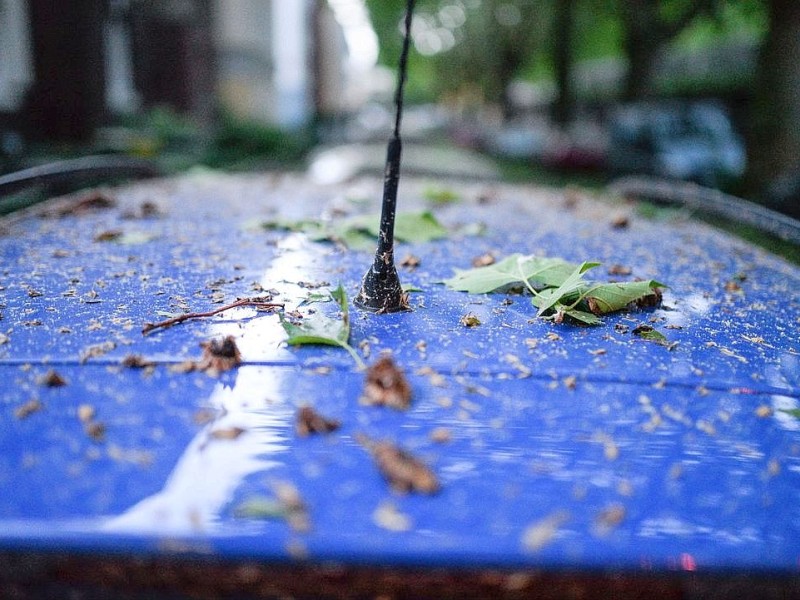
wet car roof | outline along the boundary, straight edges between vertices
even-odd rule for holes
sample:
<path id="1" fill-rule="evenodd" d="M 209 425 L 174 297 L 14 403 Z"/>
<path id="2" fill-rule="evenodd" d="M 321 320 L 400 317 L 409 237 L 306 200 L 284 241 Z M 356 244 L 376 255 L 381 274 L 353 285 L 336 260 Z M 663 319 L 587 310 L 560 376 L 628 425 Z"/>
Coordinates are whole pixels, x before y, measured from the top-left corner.
<path id="1" fill-rule="evenodd" d="M 377 316 L 351 309 L 351 342 L 368 364 L 387 351 L 408 376 L 414 399 L 406 412 L 361 404 L 364 376 L 348 353 L 331 346 L 288 347 L 278 314 L 245 307 L 142 335 L 143 325 L 186 311 L 208 311 L 241 297 L 269 296 L 306 319 L 312 310 L 336 318 L 337 305 L 317 297 L 340 284 L 352 299 L 373 252 L 312 240 L 301 232 L 262 227 L 265 222 L 341 217 L 377 211 L 380 183 L 367 179 L 336 186 L 317 186 L 296 175 L 232 176 L 202 173 L 63 198 L 0 222 L 0 372 L 3 382 L 0 469 L 0 513 L 1 550 L 188 554 L 278 562 L 295 558 L 356 564 L 570 569 L 795 571 L 800 553 L 800 523 L 796 499 L 800 481 L 800 421 L 790 412 L 800 406 L 800 271 L 796 266 L 692 220 L 651 221 L 639 216 L 632 205 L 602 203 L 581 192 L 517 186 L 446 183 L 458 200 L 439 206 L 426 201 L 427 180 L 402 181 L 399 200 L 403 210 L 431 210 L 448 230 L 446 238 L 398 246 L 397 258 L 413 253 L 420 265 L 401 269 L 401 280 L 412 287 L 412 312 Z M 465 294 L 439 284 L 480 255 L 505 256 L 516 252 L 603 262 L 600 272 L 622 264 L 634 278 L 656 279 L 668 285 L 661 306 L 607 316 L 599 327 L 581 327 L 538 320 L 528 297 L 517 294 Z M 387 485 L 358 436 L 395 443 L 428 465 L 442 484 L 437 495 L 398 494 Z M 242 365 L 218 375 L 179 367 L 202 356 L 201 343 L 231 335 L 241 351 Z M 295 528 L 284 512 L 246 509 L 272 500 L 281 484 L 290 484 L 303 501 L 309 528 Z M 294 431 L 295 414 L 306 404 L 342 424 L 331 435 L 300 438 Z M 643 323 L 663 333 L 666 345 L 641 339 L 631 332 Z M 480 325 L 467 328 L 461 321 L 466 313 L 477 315 Z"/>

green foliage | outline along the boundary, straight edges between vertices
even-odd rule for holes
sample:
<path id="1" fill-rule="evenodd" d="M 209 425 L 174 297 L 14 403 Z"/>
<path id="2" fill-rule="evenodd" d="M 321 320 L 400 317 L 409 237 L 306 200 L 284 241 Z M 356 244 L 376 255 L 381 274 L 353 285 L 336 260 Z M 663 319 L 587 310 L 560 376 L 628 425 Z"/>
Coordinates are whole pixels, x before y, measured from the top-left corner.
<path id="1" fill-rule="evenodd" d="M 454 276 L 443 283 L 452 289 L 472 293 L 488 293 L 521 287 L 530 293 L 533 306 L 537 308 L 537 316 L 559 322 L 566 317 L 574 321 L 588 325 L 600 325 L 602 315 L 623 310 L 636 303 L 655 303 L 659 297 L 659 289 L 666 286 L 654 280 L 607 283 L 594 282 L 585 278 L 586 273 L 601 264 L 596 262 L 584 262 L 578 265 L 556 258 L 537 257 L 531 255 L 513 254 L 492 265 L 466 270 L 457 270 Z"/>
<path id="2" fill-rule="evenodd" d="M 343 219 L 338 219 L 334 222 L 313 220 L 288 221 L 284 220 L 273 220 L 262 223 L 262 228 L 293 231 L 306 233 L 313 241 L 331 241 L 344 244 L 348 247 L 358 249 L 369 249 L 374 247 L 380 231 L 380 215 L 359 215 Z M 446 237 L 448 232 L 429 211 L 414 213 L 397 213 L 395 225 L 395 237 L 399 242 L 420 243 Z"/>
<path id="3" fill-rule="evenodd" d="M 326 345 L 335 346 L 345 349 L 353 358 L 359 367 L 363 368 L 365 364 L 354 348 L 349 344 L 350 334 L 350 321 L 347 295 L 340 284 L 336 289 L 330 293 L 331 298 L 338 304 L 340 311 L 339 319 L 325 316 L 319 311 L 310 314 L 297 323 L 291 322 L 282 314 L 280 315 L 281 323 L 288 336 L 287 344 L 296 346 L 303 345 Z"/>
<path id="4" fill-rule="evenodd" d="M 263 163 L 282 164 L 294 162 L 303 158 L 313 141 L 309 131 L 290 132 L 252 120 L 239 119 L 226 114 L 221 120 L 221 124 L 215 135 L 203 160 L 204 164 L 216 168 L 238 169 Z"/>
<path id="5" fill-rule="evenodd" d="M 431 185 L 427 185 L 423 191 L 424 198 L 431 203 L 437 205 L 444 205 L 458 202 L 461 199 L 458 193 L 451 188 L 443 186 Z"/>
<path id="6" fill-rule="evenodd" d="M 452 289 L 472 293 L 488 293 L 501 290 L 511 286 L 526 287 L 530 284 L 540 287 L 548 287 L 559 286 L 574 271 L 574 265 L 561 259 L 540 257 L 515 253 L 492 265 L 465 270 L 456 270 L 455 276 L 443 282 Z"/>
<path id="7" fill-rule="evenodd" d="M 663 334 L 651 326 L 647 325 L 640 325 L 632 330 L 633 335 L 640 337 L 642 339 L 664 346 L 669 350 L 673 350 L 677 344 L 677 342 L 670 343 Z"/>

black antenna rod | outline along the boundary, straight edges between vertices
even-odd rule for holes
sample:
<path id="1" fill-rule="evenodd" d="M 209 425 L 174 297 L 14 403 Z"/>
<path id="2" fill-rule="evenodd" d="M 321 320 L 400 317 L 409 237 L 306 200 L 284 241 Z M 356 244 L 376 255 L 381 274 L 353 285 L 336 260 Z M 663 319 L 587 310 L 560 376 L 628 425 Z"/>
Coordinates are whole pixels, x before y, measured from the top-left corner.
<path id="1" fill-rule="evenodd" d="M 364 276 L 361 289 L 354 302 L 357 307 L 371 312 L 386 313 L 410 310 L 406 295 L 403 291 L 394 262 L 394 230 L 402 148 L 400 132 L 403 104 L 403 93 L 406 76 L 411 24 L 415 0 L 407 0 L 403 44 L 400 58 L 398 79 L 395 97 L 396 111 L 394 130 L 388 144 L 384 180 L 382 207 L 378 245 L 372 267 Z"/>

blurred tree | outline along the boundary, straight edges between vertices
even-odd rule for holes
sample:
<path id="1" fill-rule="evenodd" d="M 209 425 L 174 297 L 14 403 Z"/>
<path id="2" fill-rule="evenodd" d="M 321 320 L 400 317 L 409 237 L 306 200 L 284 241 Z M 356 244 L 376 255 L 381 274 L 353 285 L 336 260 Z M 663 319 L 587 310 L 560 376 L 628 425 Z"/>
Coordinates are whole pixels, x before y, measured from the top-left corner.
<path id="1" fill-rule="evenodd" d="M 499 106 L 504 116 L 509 117 L 514 109 L 508 93 L 510 83 L 535 57 L 537 52 L 543 48 L 552 29 L 552 16 L 557 0 L 418 0 L 412 34 L 417 53 L 423 56 L 414 59 L 418 65 L 423 59 L 430 64 L 434 74 L 432 92 L 437 95 L 462 92 L 468 89 L 477 91 L 486 103 Z M 369 0 L 368 4 L 373 22 L 381 40 L 381 54 L 383 62 L 392 65 L 399 53 L 400 37 L 396 31 L 403 12 L 404 0 Z M 410 73 L 413 78 L 414 70 L 413 65 Z"/>
<path id="2" fill-rule="evenodd" d="M 762 189 L 775 182 L 783 182 L 790 187 L 800 187 L 800 2 L 796 0 L 767 0 L 769 22 L 767 35 L 761 49 L 758 78 L 751 124 L 752 130 L 750 154 L 750 181 Z M 779 207 L 800 216 L 800 205 Z M 800 193 L 795 189 L 794 203 Z M 787 197 L 778 200 L 792 201 Z"/>
<path id="3" fill-rule="evenodd" d="M 624 30 L 623 49 L 628 62 L 628 70 L 623 95 L 626 100 L 635 100 L 655 95 L 655 75 L 660 55 L 664 48 L 695 19 L 702 14 L 712 14 L 721 8 L 724 0 L 619 0 L 620 15 Z"/>

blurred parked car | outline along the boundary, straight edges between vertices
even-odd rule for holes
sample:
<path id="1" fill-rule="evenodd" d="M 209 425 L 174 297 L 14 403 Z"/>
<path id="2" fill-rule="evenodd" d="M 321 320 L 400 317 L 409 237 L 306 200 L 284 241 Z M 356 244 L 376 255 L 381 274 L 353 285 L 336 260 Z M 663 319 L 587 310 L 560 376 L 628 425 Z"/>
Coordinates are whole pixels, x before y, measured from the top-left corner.
<path id="1" fill-rule="evenodd" d="M 746 166 L 746 155 L 744 143 L 735 131 L 725 108 L 718 103 L 709 101 L 677 102 L 649 102 L 624 105 L 613 111 L 610 121 L 609 165 L 612 170 L 621 173 L 643 173 L 663 177 L 687 180 L 711 187 L 718 187 L 722 182 L 742 176 Z"/>

